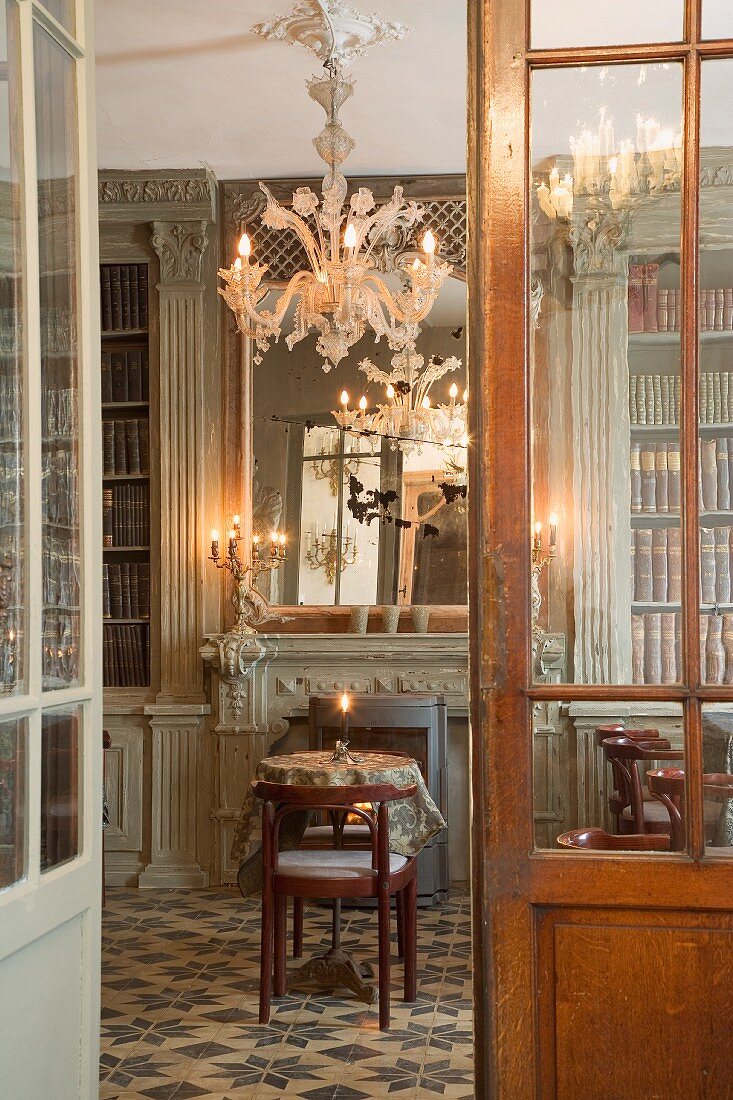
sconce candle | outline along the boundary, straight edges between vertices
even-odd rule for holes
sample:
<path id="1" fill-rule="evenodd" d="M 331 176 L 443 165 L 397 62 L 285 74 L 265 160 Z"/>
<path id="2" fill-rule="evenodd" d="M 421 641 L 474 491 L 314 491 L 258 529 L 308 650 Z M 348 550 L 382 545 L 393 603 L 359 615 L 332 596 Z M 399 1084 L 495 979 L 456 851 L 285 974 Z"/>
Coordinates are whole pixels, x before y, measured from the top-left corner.
<path id="1" fill-rule="evenodd" d="M 259 560 L 260 556 L 260 551 L 259 547 L 260 541 L 260 535 L 254 535 L 252 539 L 252 552 L 253 560 Z"/>
<path id="2" fill-rule="evenodd" d="M 550 554 L 555 554 L 557 547 L 557 534 L 558 518 L 557 514 L 554 512 L 550 514 L 549 521 L 550 528 L 549 541 L 549 548 Z"/>
<path id="3" fill-rule="evenodd" d="M 211 557 L 216 560 L 219 556 L 219 533 L 217 529 L 213 528 L 211 530 Z"/>
<path id="4" fill-rule="evenodd" d="M 541 522 L 536 522 L 534 526 L 533 546 L 533 550 L 537 552 L 541 551 L 541 546 L 542 526 Z"/>

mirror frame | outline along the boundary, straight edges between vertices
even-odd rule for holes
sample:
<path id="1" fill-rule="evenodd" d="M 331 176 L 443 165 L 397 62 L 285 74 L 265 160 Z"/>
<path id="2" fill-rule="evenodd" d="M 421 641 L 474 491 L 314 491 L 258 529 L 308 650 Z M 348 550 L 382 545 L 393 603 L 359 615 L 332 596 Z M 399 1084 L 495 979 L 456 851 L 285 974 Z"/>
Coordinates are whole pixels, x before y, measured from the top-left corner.
<path id="1" fill-rule="evenodd" d="M 222 301 L 223 399 L 224 506 L 226 515 L 240 514 L 242 534 L 249 546 L 252 527 L 252 491 L 253 464 L 252 445 L 253 370 L 251 342 L 238 332 L 233 314 Z M 354 177 L 349 179 L 349 196 L 360 187 L 370 188 L 378 205 L 390 199 L 395 186 L 403 186 L 407 198 L 438 206 L 435 212 L 448 218 L 451 229 L 449 245 L 441 251 L 441 258 L 454 266 L 453 277 L 466 282 L 466 174 L 453 175 Z M 305 255 L 278 267 L 277 250 L 278 233 L 262 226 L 259 218 L 267 203 L 257 180 L 232 180 L 219 184 L 222 217 L 221 266 L 229 266 L 240 236 L 246 229 L 256 236 L 265 260 L 278 276 L 270 281 L 273 286 L 282 287 L 305 260 Z M 341 633 L 349 631 L 350 609 L 348 605 L 276 605 L 277 613 L 289 617 L 287 622 L 274 624 L 271 633 Z M 468 604 L 431 606 L 430 634 L 467 632 L 468 626 Z M 277 200 L 289 207 L 294 190 L 307 185 L 320 193 L 321 178 L 281 178 L 265 181 Z M 419 224 L 410 234 L 407 229 L 395 248 L 384 254 L 384 262 L 390 264 L 404 252 L 415 247 L 411 236 L 420 230 Z M 370 612 L 368 632 L 382 631 L 377 607 Z M 400 617 L 399 632 L 411 632 L 409 608 L 404 607 Z"/>

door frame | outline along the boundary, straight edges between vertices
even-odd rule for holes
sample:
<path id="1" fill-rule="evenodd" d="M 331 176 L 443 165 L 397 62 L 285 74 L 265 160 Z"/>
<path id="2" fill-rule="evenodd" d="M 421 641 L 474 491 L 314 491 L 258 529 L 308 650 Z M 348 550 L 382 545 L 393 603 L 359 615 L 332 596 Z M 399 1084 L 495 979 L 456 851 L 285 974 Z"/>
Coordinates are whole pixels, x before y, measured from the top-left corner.
<path id="1" fill-rule="evenodd" d="M 543 906 L 655 908 L 701 910 L 733 911 L 733 861 L 703 860 L 702 781 L 702 703 L 733 700 L 733 689 L 701 685 L 698 601 L 699 566 L 697 449 L 699 152 L 700 60 L 733 55 L 733 40 L 701 41 L 701 0 L 686 0 L 684 42 L 623 47 L 528 50 L 530 0 L 469 0 L 469 113 L 468 117 L 469 323 L 471 418 L 469 540 L 470 581 L 469 622 L 472 743 L 472 867 L 476 1096 L 517 1100 L 543 1095 L 538 1066 L 541 1024 L 536 998 L 538 914 Z M 686 655 L 686 677 L 680 686 L 532 685 L 530 613 L 530 475 L 528 254 L 529 69 L 622 62 L 680 61 L 684 69 L 685 165 L 682 205 L 683 382 L 681 444 L 686 470 L 683 499 L 683 645 Z M 558 851 L 533 851 L 531 704 L 549 700 L 668 701 L 682 704 L 686 734 L 688 851 L 664 856 L 579 856 Z"/>

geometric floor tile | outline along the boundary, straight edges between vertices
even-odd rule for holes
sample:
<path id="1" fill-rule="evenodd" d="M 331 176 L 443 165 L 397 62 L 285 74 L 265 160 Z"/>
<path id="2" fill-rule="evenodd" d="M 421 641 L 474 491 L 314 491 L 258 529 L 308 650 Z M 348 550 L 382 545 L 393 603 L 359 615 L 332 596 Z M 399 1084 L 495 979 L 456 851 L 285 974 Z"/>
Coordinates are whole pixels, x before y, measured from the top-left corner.
<path id="1" fill-rule="evenodd" d="M 270 1024 L 258 1024 L 259 956 L 259 900 L 243 900 L 237 890 L 143 892 L 108 887 L 103 922 L 102 1006 L 100 1100 L 288 1100 L 371 1100 L 375 1098 L 469 1100 L 473 1095 L 472 982 L 469 898 L 454 895 L 446 905 L 418 911 L 418 1000 L 410 1006 L 401 1001 L 402 966 L 393 960 L 390 1032 L 379 1033 L 377 1005 L 365 1006 L 343 990 L 332 996 L 289 989 L 285 998 L 273 999 Z M 343 909 L 342 944 L 362 962 L 377 963 L 376 913 L 367 910 Z M 330 946 L 331 914 L 325 906 L 306 905 L 304 959 Z"/>

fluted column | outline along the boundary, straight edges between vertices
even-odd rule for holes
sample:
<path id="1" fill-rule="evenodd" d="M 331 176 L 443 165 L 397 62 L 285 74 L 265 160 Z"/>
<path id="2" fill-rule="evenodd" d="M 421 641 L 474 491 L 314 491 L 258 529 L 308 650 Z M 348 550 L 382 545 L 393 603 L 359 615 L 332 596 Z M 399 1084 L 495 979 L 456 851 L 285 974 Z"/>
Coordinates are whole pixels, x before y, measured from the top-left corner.
<path id="1" fill-rule="evenodd" d="M 573 497 L 575 504 L 574 543 L 575 681 L 579 683 L 631 683 L 630 476 L 630 429 L 628 405 L 628 324 L 627 305 L 628 255 L 622 248 L 623 225 L 616 217 L 590 212 L 581 225 L 570 230 L 574 256 L 572 331 Z"/>
<path id="2" fill-rule="evenodd" d="M 205 221 L 154 222 L 151 243 L 160 259 L 159 307 L 160 347 L 160 410 L 161 466 L 160 497 L 161 529 L 161 669 L 159 702 L 174 700 L 203 700 L 203 672 L 198 649 L 203 632 L 202 609 L 204 553 L 200 525 L 203 512 L 203 387 L 204 383 L 202 255 L 208 244 Z"/>

